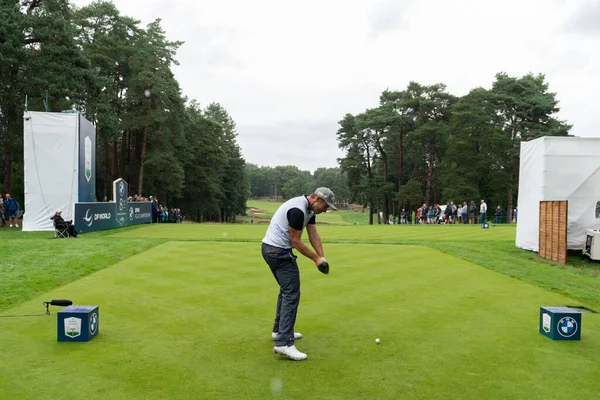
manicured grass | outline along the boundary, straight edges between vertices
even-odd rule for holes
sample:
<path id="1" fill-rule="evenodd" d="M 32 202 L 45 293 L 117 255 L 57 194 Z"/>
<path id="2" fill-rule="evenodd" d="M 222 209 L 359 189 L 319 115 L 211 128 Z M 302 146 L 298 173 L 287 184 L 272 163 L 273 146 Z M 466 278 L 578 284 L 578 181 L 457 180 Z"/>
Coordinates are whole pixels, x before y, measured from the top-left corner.
<path id="1" fill-rule="evenodd" d="M 109 235 L 117 231 L 107 231 L 83 235 L 76 239 L 51 239 L 54 232 L 22 232 L 18 230 L 0 229 L 0 293 L 0 312 L 13 305 L 66 284 L 147 250 L 165 241 L 164 239 L 129 238 L 112 239 Z M 123 232 L 131 231 L 131 228 L 125 228 Z"/>
<path id="2" fill-rule="evenodd" d="M 306 362 L 292 362 L 272 353 L 270 336 L 277 286 L 260 255 L 260 243 L 267 225 L 163 224 L 81 235 L 79 239 L 50 240 L 51 233 L 0 232 L 0 248 L 4 255 L 1 267 L 0 293 L 11 297 L 0 296 L 0 315 L 43 313 L 42 301 L 65 297 L 81 305 L 100 305 L 100 335 L 88 343 L 58 343 L 56 337 L 56 306 L 49 317 L 0 318 L 0 398 L 179 399 L 465 399 L 549 399 L 569 388 L 569 395 L 579 399 L 596 399 L 600 389 L 598 377 L 600 361 L 600 314 L 583 314 L 581 342 L 554 342 L 537 333 L 540 305 L 579 305 L 600 310 L 600 287 L 597 264 L 589 264 L 570 257 L 570 265 L 562 266 L 540 259 L 536 254 L 514 248 L 514 226 L 500 226 L 484 230 L 477 226 L 346 226 L 318 225 L 332 269 L 330 275 L 321 275 L 311 262 L 299 255 L 303 287 L 297 329 L 305 335 L 296 345 L 310 356 Z"/>
<path id="3" fill-rule="evenodd" d="M 565 266 L 545 260 L 535 253 L 516 248 L 514 242 L 516 227 L 512 225 L 501 225 L 485 230 L 476 225 L 403 225 L 339 226 L 319 225 L 318 229 L 324 243 L 345 243 L 349 245 L 370 244 L 424 245 L 504 274 L 561 294 L 565 294 L 595 310 L 600 312 L 600 264 L 584 261 L 578 256 L 569 256 L 569 264 Z M 261 241 L 267 227 L 263 225 L 236 225 L 206 224 L 200 229 L 194 224 L 182 225 L 157 225 L 143 229 L 117 233 L 119 237 L 173 238 L 179 240 L 230 241 Z M 399 246 L 397 252 L 400 257 L 404 248 Z"/>
<path id="4" fill-rule="evenodd" d="M 383 243 L 397 244 L 418 242 L 418 244 L 426 245 L 440 241 L 445 242 L 479 242 L 514 241 L 515 227 L 510 225 L 498 226 L 492 229 L 484 230 L 476 225 L 375 225 L 368 226 L 318 225 L 318 229 L 324 242 L 369 243 Z M 167 238 L 189 240 L 247 240 L 260 241 L 264 236 L 267 226 L 260 224 L 203 224 L 200 230 L 196 224 L 157 224 L 144 229 L 115 233 L 118 237 L 127 237 Z"/>
<path id="5" fill-rule="evenodd" d="M 498 399 L 515 398 L 551 398 L 566 386 L 577 399 L 594 399 L 600 389 L 597 373 L 600 322 L 596 316 L 584 315 L 584 339 L 578 343 L 552 342 L 537 333 L 539 305 L 569 303 L 569 299 L 422 246 L 403 246 L 401 255 L 396 245 L 328 245 L 329 258 L 336 261 L 329 276 L 320 275 L 311 263 L 301 259 L 303 294 L 297 328 L 306 336 L 296 344 L 310 356 L 305 363 L 294 363 L 272 353 L 269 335 L 277 286 L 261 258 L 256 243 L 214 243 L 170 242 L 18 306 L 12 312 L 25 313 L 36 310 L 45 298 L 71 298 L 79 304 L 100 304 L 100 335 L 89 343 L 56 343 L 56 316 L 2 319 L 3 338 L 0 348 L 5 360 L 0 366 L 1 398 L 74 398 L 102 399 L 111 398 L 158 399 L 167 398 L 260 399 L 273 397 L 271 383 L 282 384 L 281 398 L 292 399 L 404 398 L 413 399 L 472 398 Z"/>
<path id="6" fill-rule="evenodd" d="M 321 214 L 317 218 L 317 220 L 322 223 L 338 225 L 368 225 L 368 209 L 362 214 L 360 210 L 356 212 L 348 209 L 339 209 L 336 211 L 331 211 Z M 267 223 L 282 203 L 281 201 L 249 200 L 247 203 L 247 213 L 249 217 L 253 219 L 255 223 Z M 249 218 L 248 217 L 243 220 L 249 223 Z"/>

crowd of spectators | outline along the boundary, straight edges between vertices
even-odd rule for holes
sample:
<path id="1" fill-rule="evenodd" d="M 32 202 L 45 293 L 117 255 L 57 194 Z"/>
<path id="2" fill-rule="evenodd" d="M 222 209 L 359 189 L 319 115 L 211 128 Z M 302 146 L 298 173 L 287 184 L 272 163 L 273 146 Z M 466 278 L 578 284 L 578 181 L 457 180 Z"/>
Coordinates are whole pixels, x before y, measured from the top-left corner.
<path id="1" fill-rule="evenodd" d="M 152 205 L 152 223 L 182 223 L 185 218 L 181 212 L 180 208 L 170 208 L 165 205 L 161 204 L 156 196 L 144 197 L 137 194 L 133 196 L 128 197 L 128 202 L 150 202 Z M 105 196 L 102 202 L 108 202 L 107 197 Z"/>
<path id="2" fill-rule="evenodd" d="M 478 206 L 471 200 L 469 204 L 465 201 L 461 204 L 455 204 L 451 201 L 444 205 L 437 204 L 431 205 L 424 204 L 415 211 L 414 216 L 415 221 L 413 223 L 413 214 L 408 212 L 404 208 L 400 213 L 398 221 L 399 224 L 484 224 L 491 220 L 494 224 L 507 223 L 504 209 L 498 204 L 494 210 L 489 210 L 486 202 L 482 199 Z M 514 216 L 511 222 L 516 223 L 518 216 L 518 211 L 516 208 L 513 213 Z"/>

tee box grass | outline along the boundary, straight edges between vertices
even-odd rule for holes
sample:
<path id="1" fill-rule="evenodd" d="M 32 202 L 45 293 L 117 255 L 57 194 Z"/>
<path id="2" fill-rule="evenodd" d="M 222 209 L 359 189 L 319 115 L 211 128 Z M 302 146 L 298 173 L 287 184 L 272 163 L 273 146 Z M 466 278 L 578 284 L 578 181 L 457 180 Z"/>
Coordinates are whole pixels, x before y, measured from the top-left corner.
<path id="1" fill-rule="evenodd" d="M 561 267 L 514 249 L 514 227 L 499 227 L 483 231 L 479 226 L 319 226 L 331 274 L 321 275 L 312 261 L 298 256 L 303 290 L 296 329 L 305 336 L 295 344 L 310 357 L 304 362 L 293 362 L 273 353 L 270 333 L 278 287 L 259 252 L 266 225 L 164 224 L 86 235 L 75 241 L 55 240 L 13 232 L 0 242 L 6 256 L 2 269 L 10 279 L 0 282 L 3 295 L 11 292 L 11 300 L 0 307 L 0 315 L 40 313 L 43 301 L 64 297 L 78 304 L 98 304 L 102 310 L 102 327 L 97 337 L 89 343 L 61 343 L 56 340 L 56 308 L 51 316 L 0 318 L 0 398 L 179 399 L 262 399 L 275 397 L 289 399 L 549 399 L 569 387 L 569 395 L 581 399 L 596 399 L 599 392 L 600 322 L 596 314 L 585 314 L 581 342 L 553 342 L 538 334 L 539 305 L 577 305 L 598 308 L 600 289 L 596 275 L 577 265 Z"/>

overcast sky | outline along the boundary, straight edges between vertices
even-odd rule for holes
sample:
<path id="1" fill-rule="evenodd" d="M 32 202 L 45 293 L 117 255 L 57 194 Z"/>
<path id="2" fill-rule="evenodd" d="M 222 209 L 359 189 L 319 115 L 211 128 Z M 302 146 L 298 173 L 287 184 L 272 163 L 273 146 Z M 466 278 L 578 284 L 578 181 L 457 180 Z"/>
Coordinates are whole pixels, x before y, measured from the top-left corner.
<path id="1" fill-rule="evenodd" d="M 506 0 L 502 1 L 462 0 L 306 0 L 299 2 L 271 0 L 113 0 L 122 14 L 141 20 L 144 25 L 159 17 L 169 39 L 185 41 L 177 55 L 180 65 L 173 68 L 184 94 L 204 106 L 216 101 L 227 109 L 237 124 L 239 143 L 246 161 L 261 166 L 295 165 L 304 170 L 337 166 L 336 158 L 343 156 L 336 142 L 337 122 L 347 113 L 359 113 L 378 104 L 379 95 L 384 89 L 403 90 L 411 80 L 427 85 L 440 82 L 446 84 L 450 93 L 460 96 L 477 87 L 491 87 L 495 74 L 502 71 L 516 77 L 530 72 L 546 74 L 552 92 L 556 92 L 561 110 L 558 117 L 574 125 L 572 133 L 577 136 L 600 136 L 600 102 L 598 98 L 600 81 L 600 0 Z M 71 0 L 78 6 L 89 4 L 90 0 Z"/>

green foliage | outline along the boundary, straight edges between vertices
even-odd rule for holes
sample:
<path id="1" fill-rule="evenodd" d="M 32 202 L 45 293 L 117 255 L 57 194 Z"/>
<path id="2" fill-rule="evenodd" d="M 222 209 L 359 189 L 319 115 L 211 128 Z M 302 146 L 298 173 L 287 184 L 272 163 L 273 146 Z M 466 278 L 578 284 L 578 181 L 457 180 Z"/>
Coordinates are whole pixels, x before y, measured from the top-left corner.
<path id="1" fill-rule="evenodd" d="M 245 213 L 245 203 L 250 193 L 249 183 L 245 168 L 245 163 L 241 155 L 241 151 L 235 140 L 237 135 L 235 128 L 235 123 L 226 110 L 217 103 L 212 103 L 204 110 L 204 116 L 211 121 L 216 123 L 219 129 L 220 134 L 217 142 L 223 155 L 219 162 L 221 186 L 221 214 L 220 218 L 222 222 L 235 222 L 236 215 Z"/>
<path id="2" fill-rule="evenodd" d="M 421 183 L 417 180 L 412 180 L 403 185 L 401 185 L 398 190 L 396 197 L 401 203 L 405 205 L 404 209 L 411 210 L 418 208 L 422 203 L 422 187 Z"/>
<path id="3" fill-rule="evenodd" d="M 443 203 L 447 201 L 463 202 L 482 198 L 509 211 L 508 219 L 517 194 L 520 141 L 533 139 L 547 135 L 567 135 L 571 126 L 553 116 L 559 111 L 555 93 L 549 93 L 544 75 L 527 75 L 516 79 L 500 72 L 489 91 L 478 87 L 459 99 L 448 93 L 444 84 L 426 86 L 413 81 L 402 91 L 384 91 L 380 97 L 380 107 L 356 115 L 346 114 L 339 123 L 338 144 L 347 153 L 339 162 L 342 170 L 347 174 L 351 197 L 367 202 L 375 209 L 383 208 L 387 217 L 387 203 L 393 199 L 399 201 L 399 208 L 392 207 L 389 211 L 396 214 L 401 206 L 411 210 L 422 204 Z M 393 182 L 396 188 L 390 191 L 378 186 Z"/>
<path id="4" fill-rule="evenodd" d="M 75 42 L 75 28 L 71 22 L 73 17 L 72 8 L 67 0 L 26 1 L 13 1 L 0 2 L 0 147 L 4 150 L 0 156 L 3 160 L 5 191 L 12 191 L 12 183 L 13 179 L 12 168 L 13 163 L 23 166 L 23 115 L 27 99 L 28 110 L 38 110 L 59 111 L 72 108 L 85 91 L 85 82 L 89 77 L 89 62 Z"/>
<path id="5" fill-rule="evenodd" d="M 235 221 L 236 215 L 245 213 L 245 202 L 248 197 L 287 198 L 309 192 L 320 185 L 332 188 L 339 202 L 357 202 L 384 214 L 384 224 L 403 207 L 449 201 L 465 201 L 481 197 L 510 211 L 517 196 L 520 142 L 546 135 L 568 135 L 571 126 L 555 117 L 559 109 L 556 93 L 550 93 L 543 73 L 514 77 L 502 72 L 497 74 L 490 90 L 475 88 L 460 99 L 449 93 L 443 83 L 427 85 L 412 81 L 402 90 L 386 90 L 381 93 L 378 106 L 354 115 L 346 113 L 339 122 L 338 145 L 345 152 L 337 168 L 310 172 L 291 166 L 263 167 L 247 165 L 237 142 L 236 124 L 227 111 L 216 102 L 203 108 L 183 95 L 172 69 L 178 63 L 176 56 L 182 42 L 168 40 L 159 19 L 143 27 L 138 20 L 122 15 L 112 2 L 97 1 L 81 8 L 74 7 L 68 0 L 14 0 L 0 3 L 0 162 L 4 169 L 3 189 L 23 198 L 22 169 L 23 165 L 22 118 L 26 97 L 29 110 L 78 110 L 96 125 L 98 137 L 97 166 L 98 198 L 108 195 L 112 180 L 122 177 L 128 181 L 133 192 L 147 197 L 151 193 L 167 206 L 184 208 L 184 213 L 198 221 Z"/>
<path id="6" fill-rule="evenodd" d="M 82 112 L 97 127 L 97 197 L 109 195 L 112 181 L 120 177 L 128 180 L 132 192 L 147 197 L 151 194 L 157 197 L 162 205 L 181 208 L 188 217 L 198 220 L 235 221 L 236 214 L 245 212 L 245 202 L 249 195 L 249 186 L 241 151 L 236 141 L 235 123 L 224 108 L 214 102 L 201 111 L 198 105 L 184 97 L 172 69 L 177 64 L 176 53 L 182 42 L 168 40 L 159 19 L 143 27 L 135 19 L 122 15 L 112 2 L 96 1 L 82 8 L 75 7 L 67 0 L 22 1 L 2 2 L 0 8 L 0 145 L 4 151 L 0 155 L 4 169 L 4 188 L 8 191 L 14 188 L 16 197 L 22 198 L 22 174 L 14 173 L 12 166 L 23 169 L 22 120 L 26 95 L 29 111 L 47 110 L 52 111 L 75 110 Z"/>
<path id="7" fill-rule="evenodd" d="M 348 188 L 346 175 L 338 168 L 319 168 L 312 174 L 308 171 L 299 170 L 296 166 L 260 167 L 253 164 L 246 164 L 246 171 L 250 186 L 250 194 L 252 198 L 264 197 L 285 199 L 297 196 L 311 194 L 317 187 L 328 187 L 334 192 L 337 204 L 341 205 L 350 201 L 351 195 Z"/>
<path id="8" fill-rule="evenodd" d="M 336 200 L 343 202 L 347 202 L 350 200 L 351 196 L 346 176 L 341 170 L 340 168 L 318 168 L 314 174 L 314 187 L 329 187 L 335 194 Z"/>

